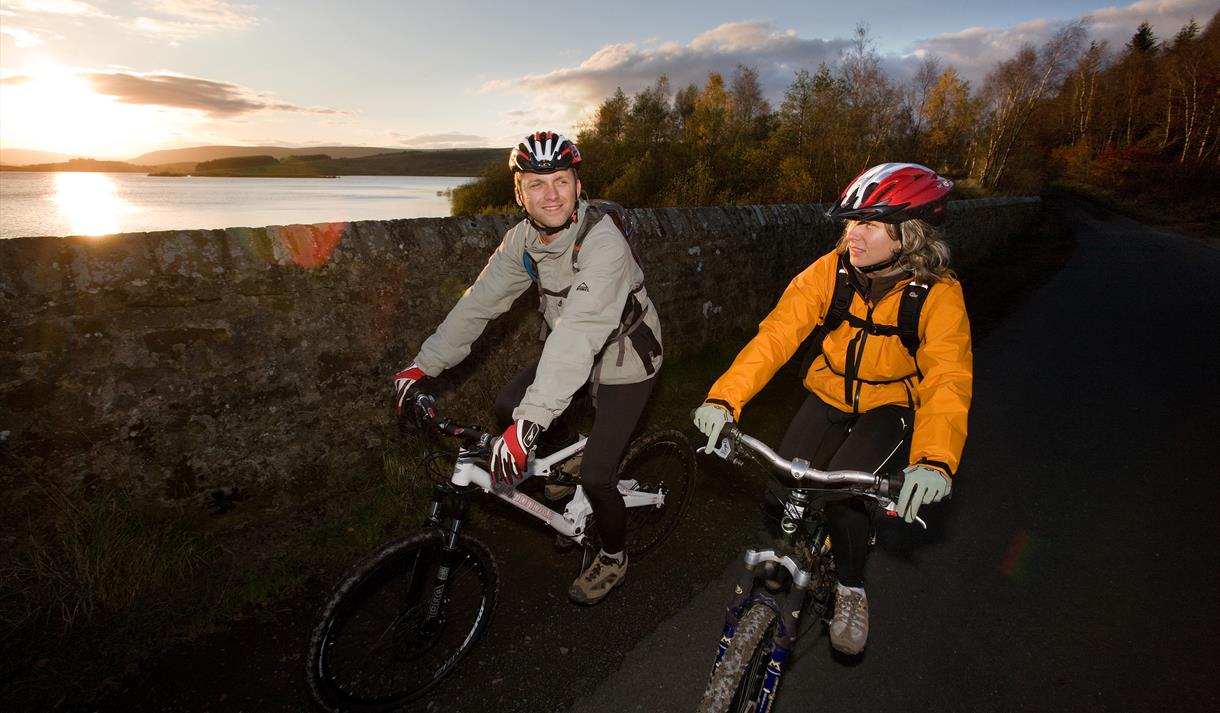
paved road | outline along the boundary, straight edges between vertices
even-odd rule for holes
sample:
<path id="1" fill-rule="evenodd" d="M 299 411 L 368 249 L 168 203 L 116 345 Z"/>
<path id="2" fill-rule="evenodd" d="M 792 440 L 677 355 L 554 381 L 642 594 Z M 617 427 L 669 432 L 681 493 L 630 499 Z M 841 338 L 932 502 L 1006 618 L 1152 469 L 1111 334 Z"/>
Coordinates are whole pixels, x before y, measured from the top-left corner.
<path id="1" fill-rule="evenodd" d="M 1220 609 L 1217 503 L 1220 429 L 1220 252 L 1201 243 L 1079 210 L 1078 248 L 1064 269 L 1032 295 L 976 349 L 976 398 L 966 459 L 952 502 L 929 511 L 930 532 L 886 526 L 868 571 L 874 633 L 866 656 L 852 664 L 832 659 L 825 636 L 807 637 L 800 647 L 776 711 L 891 711 L 1200 710 L 1220 710 Z M 714 651 L 737 555 L 759 535 L 758 480 L 706 461 L 695 505 L 672 540 L 654 558 L 633 564 L 627 584 L 597 608 L 575 608 L 563 595 L 577 565 L 575 556 L 553 554 L 546 533 L 505 508 L 486 507 L 472 530 L 492 546 L 500 563 L 503 602 L 485 641 L 434 695 L 405 712 L 594 713 L 694 711 Z M 246 621 L 201 643 L 178 647 L 116 685 L 115 693 L 87 711 L 296 713 L 311 710 L 303 688 L 301 655 L 322 591 L 283 604 L 274 618 Z M 783 430 L 781 420 L 760 421 L 761 414 L 791 414 L 801 396 L 789 383 L 769 386 L 747 412 L 745 427 L 773 443 Z"/>
<path id="2" fill-rule="evenodd" d="M 850 665 L 832 657 L 825 635 L 803 639 L 775 711 L 812 711 L 1192 711 L 1220 711 L 1220 529 L 1216 515 L 1220 476 L 1220 251 L 1197 240 L 1159 233 L 1136 223 L 1076 210 L 1078 247 L 1061 273 L 1034 293 L 976 352 L 976 392 L 968 451 L 951 504 L 928 509 L 931 531 L 919 534 L 897 524 L 885 526 L 869 570 L 872 639 L 863 659 Z M 738 569 L 735 564 L 628 654 L 623 667 L 570 709 L 571 713 L 694 711 L 721 626 L 723 607 Z"/>

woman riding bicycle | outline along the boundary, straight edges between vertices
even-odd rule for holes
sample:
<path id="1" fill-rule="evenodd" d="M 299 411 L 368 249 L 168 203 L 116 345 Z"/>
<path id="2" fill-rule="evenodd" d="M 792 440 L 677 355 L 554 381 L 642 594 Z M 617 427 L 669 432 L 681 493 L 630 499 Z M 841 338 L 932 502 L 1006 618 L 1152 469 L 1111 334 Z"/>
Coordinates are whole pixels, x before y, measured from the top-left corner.
<path id="1" fill-rule="evenodd" d="M 820 324 L 813 348 L 822 348 L 802 378 L 809 393 L 787 430 L 778 451 L 784 458 L 804 458 L 818 469 L 881 472 L 909 463 L 898 503 L 899 514 L 912 523 L 921 505 L 936 502 L 948 495 L 965 440 L 972 389 L 972 355 L 970 330 L 961 287 L 948 267 L 949 251 L 939 231 L 952 181 L 918 164 L 886 163 L 868 169 L 849 184 L 827 215 L 847 222 L 836 247 L 795 277 L 728 370 L 716 381 L 694 416 L 695 425 L 708 437 L 706 450 L 710 453 L 724 424 L 740 417 L 741 410 Z M 835 611 L 830 627 L 832 646 L 845 654 L 860 654 L 869 635 L 867 601 L 863 586 L 872 512 L 864 497 L 827 497 L 826 512 L 838 577 Z M 908 445 L 910 458 L 897 462 Z"/>

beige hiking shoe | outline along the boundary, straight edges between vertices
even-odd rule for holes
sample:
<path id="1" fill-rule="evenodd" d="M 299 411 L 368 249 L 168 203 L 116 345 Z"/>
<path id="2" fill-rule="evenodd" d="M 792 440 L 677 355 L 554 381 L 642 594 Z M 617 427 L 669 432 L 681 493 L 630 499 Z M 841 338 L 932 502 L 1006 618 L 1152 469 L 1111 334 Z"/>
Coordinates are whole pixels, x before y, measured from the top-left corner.
<path id="1" fill-rule="evenodd" d="M 567 483 L 547 483 L 544 488 L 544 496 L 546 500 L 554 502 L 562 500 L 572 495 L 575 491 L 575 486 Z"/>
<path id="2" fill-rule="evenodd" d="M 866 646 L 869 628 L 867 597 L 862 588 L 849 587 L 836 583 L 836 599 L 834 615 L 829 627 L 831 643 L 834 649 L 847 655 L 859 655 Z"/>
<path id="3" fill-rule="evenodd" d="M 626 554 L 624 553 L 622 562 L 616 561 L 603 552 L 599 552 L 592 562 L 574 581 L 569 589 L 569 598 L 577 603 L 589 605 L 598 603 L 614 588 L 624 581 L 627 568 Z"/>
<path id="4" fill-rule="evenodd" d="M 559 465 L 558 469 L 560 473 L 560 482 L 548 482 L 544 489 L 544 497 L 549 501 L 559 501 L 571 496 L 575 491 L 575 484 L 571 482 L 579 478 L 583 453 L 579 453 Z"/>

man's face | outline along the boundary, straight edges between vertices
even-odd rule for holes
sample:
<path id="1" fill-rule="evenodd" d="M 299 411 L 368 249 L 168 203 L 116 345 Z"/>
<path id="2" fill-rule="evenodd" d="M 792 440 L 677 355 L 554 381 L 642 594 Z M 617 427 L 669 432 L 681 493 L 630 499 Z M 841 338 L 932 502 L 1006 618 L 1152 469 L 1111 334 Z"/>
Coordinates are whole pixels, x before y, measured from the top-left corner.
<path id="1" fill-rule="evenodd" d="M 542 225 L 553 228 L 561 226 L 568 221 L 575 209 L 581 185 L 574 169 L 565 169 L 548 174 L 528 173 L 519 174 L 516 189 L 516 197 L 518 204 L 525 208 L 534 221 Z"/>

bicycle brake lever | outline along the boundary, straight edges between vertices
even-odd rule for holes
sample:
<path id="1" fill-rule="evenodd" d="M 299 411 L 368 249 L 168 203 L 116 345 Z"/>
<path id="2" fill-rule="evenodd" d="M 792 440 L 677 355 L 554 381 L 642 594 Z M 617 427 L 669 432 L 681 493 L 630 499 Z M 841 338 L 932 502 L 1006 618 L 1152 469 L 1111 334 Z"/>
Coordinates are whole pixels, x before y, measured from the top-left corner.
<path id="1" fill-rule="evenodd" d="M 891 517 L 895 518 L 900 517 L 897 511 L 894 503 L 891 500 L 884 508 L 885 517 Z M 927 530 L 927 523 L 918 516 L 916 516 L 913 521 L 919 524 L 923 529 Z"/>
<path id="2" fill-rule="evenodd" d="M 713 451 L 712 453 L 725 460 L 729 460 L 733 452 L 732 438 L 727 437 L 722 437 L 717 447 Z"/>

